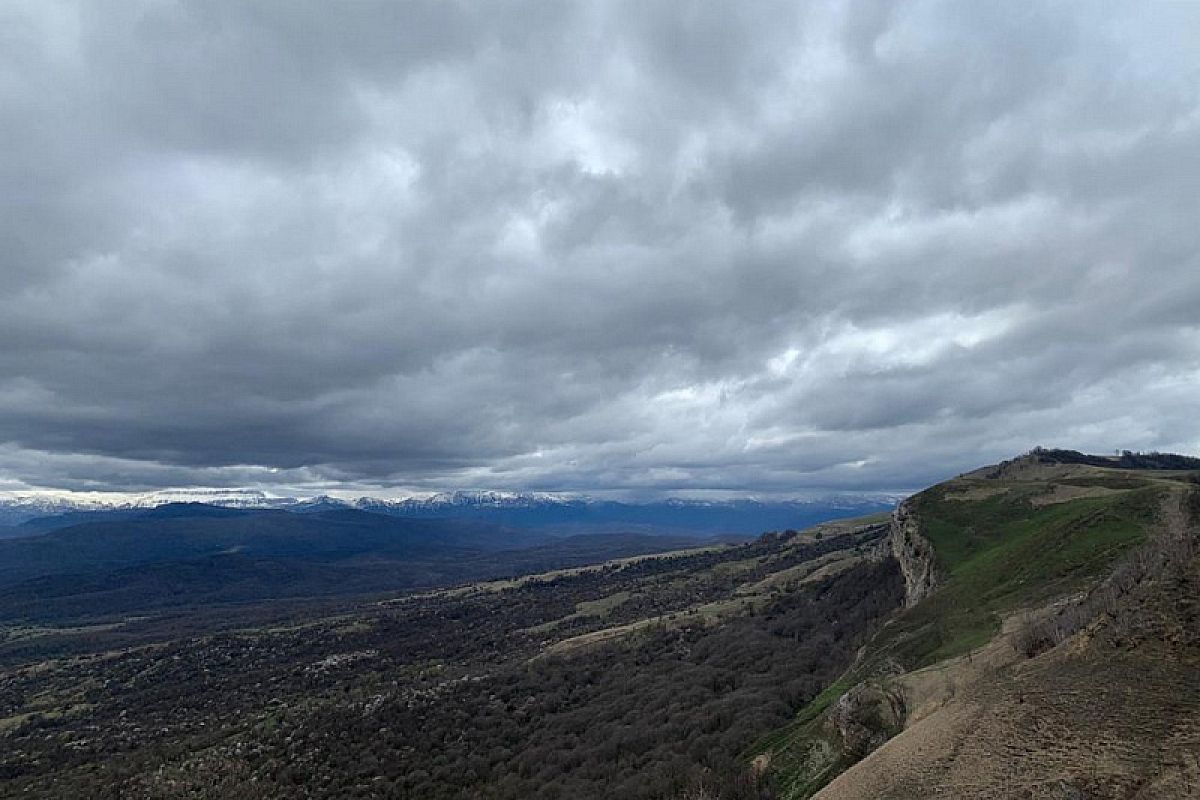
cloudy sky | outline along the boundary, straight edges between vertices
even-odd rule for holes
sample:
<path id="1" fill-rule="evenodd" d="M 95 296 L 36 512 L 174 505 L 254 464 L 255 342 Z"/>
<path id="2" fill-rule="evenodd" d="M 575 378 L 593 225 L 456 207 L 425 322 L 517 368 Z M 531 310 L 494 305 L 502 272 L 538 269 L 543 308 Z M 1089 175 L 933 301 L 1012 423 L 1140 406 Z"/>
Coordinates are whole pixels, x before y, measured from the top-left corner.
<path id="1" fill-rule="evenodd" d="M 1111 452 L 1114 448 L 1200 450 L 1200 5 L 1143 3 L 447 2 L 2 1 L 0 16 L 0 489 L 138 490 L 189 485 L 301 489 L 490 488 L 678 493 L 687 490 L 778 492 L 912 488 L 1041 444 Z"/>

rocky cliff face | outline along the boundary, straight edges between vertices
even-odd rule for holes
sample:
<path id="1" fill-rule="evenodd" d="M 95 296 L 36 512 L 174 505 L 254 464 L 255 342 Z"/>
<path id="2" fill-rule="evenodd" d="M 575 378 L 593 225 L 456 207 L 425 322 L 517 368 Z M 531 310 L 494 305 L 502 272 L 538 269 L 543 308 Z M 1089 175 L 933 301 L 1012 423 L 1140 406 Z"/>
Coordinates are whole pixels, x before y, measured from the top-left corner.
<path id="1" fill-rule="evenodd" d="M 932 545 L 921 533 L 919 521 L 909 499 L 899 505 L 893 515 L 890 532 L 890 541 L 892 553 L 899 562 L 906 583 L 906 607 L 914 606 L 931 593 L 940 581 L 940 577 Z"/>

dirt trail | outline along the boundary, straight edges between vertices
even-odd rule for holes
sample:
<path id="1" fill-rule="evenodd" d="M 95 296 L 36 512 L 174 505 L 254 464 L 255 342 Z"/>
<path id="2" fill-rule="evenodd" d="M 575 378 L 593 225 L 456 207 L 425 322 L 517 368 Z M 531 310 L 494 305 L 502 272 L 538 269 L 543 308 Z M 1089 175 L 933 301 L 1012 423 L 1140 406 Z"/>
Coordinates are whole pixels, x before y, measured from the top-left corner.
<path id="1" fill-rule="evenodd" d="M 1161 535 L 1179 539 L 1190 537 L 1195 535 L 1186 507 L 1188 493 L 1187 489 L 1173 489 L 1163 501 L 1160 518 L 1162 525 Z"/>

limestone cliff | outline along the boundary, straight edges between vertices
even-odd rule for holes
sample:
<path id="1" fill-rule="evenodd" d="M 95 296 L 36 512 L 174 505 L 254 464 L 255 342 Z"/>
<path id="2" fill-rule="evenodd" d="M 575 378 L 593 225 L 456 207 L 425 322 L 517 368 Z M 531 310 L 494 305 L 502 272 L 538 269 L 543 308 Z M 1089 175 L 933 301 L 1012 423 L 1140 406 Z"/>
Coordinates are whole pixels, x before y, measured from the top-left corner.
<path id="1" fill-rule="evenodd" d="M 905 579 L 906 589 L 906 606 L 911 608 L 931 593 L 941 580 L 932 545 L 921 533 L 919 519 L 909 499 L 901 503 L 894 512 L 890 530 L 890 541 L 892 553 L 899 563 Z"/>

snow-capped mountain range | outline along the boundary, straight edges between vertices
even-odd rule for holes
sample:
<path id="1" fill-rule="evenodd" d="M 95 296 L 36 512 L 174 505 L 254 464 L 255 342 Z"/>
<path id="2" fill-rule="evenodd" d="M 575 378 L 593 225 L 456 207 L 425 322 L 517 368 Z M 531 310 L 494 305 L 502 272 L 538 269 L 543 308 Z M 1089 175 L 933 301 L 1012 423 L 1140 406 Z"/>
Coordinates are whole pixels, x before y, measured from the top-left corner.
<path id="1" fill-rule="evenodd" d="M 255 490 L 195 489 L 173 489 L 129 497 L 83 493 L 68 495 L 45 492 L 22 492 L 0 493 L 0 525 L 14 525 L 33 518 L 71 513 L 143 509 L 149 509 L 171 503 L 200 503 L 235 508 L 264 508 L 283 507 L 299 502 L 292 498 L 274 498 Z"/>
<path id="2" fill-rule="evenodd" d="M 163 490 L 134 496 L 70 495 L 30 492 L 0 494 L 0 526 L 15 526 L 36 518 L 84 512 L 133 511 L 178 503 L 198 503 L 229 508 L 253 510 L 277 509 L 298 513 L 353 509 L 396 516 L 459 517 L 490 520 L 517 525 L 614 526 L 618 525 L 718 529 L 749 529 L 806 523 L 815 520 L 873 512 L 895 505 L 898 494 L 838 495 L 807 500 L 711 499 L 672 498 L 642 502 L 617 502 L 576 494 L 494 491 L 456 491 L 393 499 L 366 496 L 350 499 L 321 495 L 306 497 L 278 496 L 254 489 L 222 489 L 192 488 Z"/>

